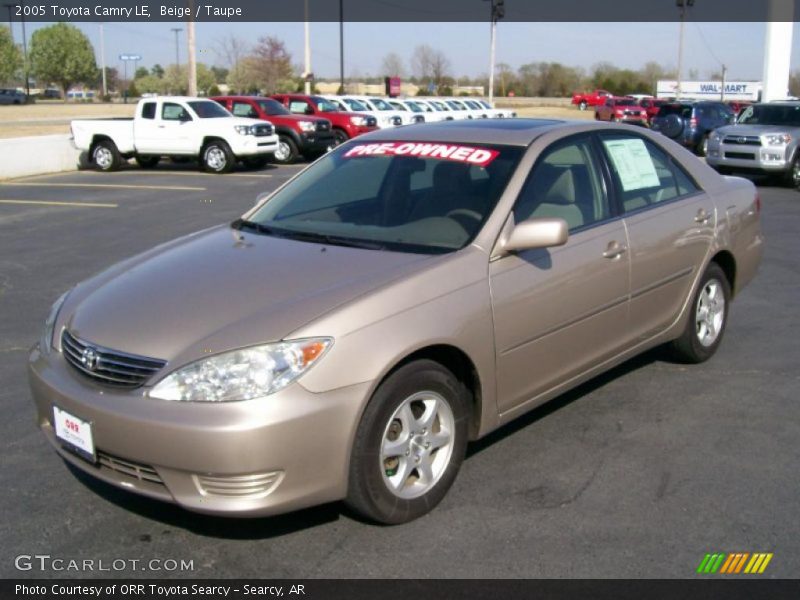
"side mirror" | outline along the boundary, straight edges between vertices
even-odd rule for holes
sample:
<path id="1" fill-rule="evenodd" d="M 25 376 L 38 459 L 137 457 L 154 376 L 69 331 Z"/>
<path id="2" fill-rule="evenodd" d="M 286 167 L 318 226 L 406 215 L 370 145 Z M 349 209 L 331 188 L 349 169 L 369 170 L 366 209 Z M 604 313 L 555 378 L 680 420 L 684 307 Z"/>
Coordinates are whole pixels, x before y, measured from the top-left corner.
<path id="1" fill-rule="evenodd" d="M 567 242 L 569 229 L 566 221 L 561 218 L 533 218 L 524 221 L 514 226 L 507 238 L 500 247 L 504 253 L 531 249 L 553 247 L 563 245 Z"/>
<path id="2" fill-rule="evenodd" d="M 191 116 L 188 112 L 182 112 L 179 119 L 181 123 L 189 122 L 193 120 Z"/>

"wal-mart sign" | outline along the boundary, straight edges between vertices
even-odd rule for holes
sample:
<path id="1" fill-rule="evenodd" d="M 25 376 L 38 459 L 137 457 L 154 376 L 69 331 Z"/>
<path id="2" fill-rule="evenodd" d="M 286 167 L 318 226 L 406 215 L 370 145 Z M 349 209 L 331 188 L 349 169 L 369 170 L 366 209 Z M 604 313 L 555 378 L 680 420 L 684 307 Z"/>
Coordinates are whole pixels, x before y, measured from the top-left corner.
<path id="1" fill-rule="evenodd" d="M 722 97 L 723 87 L 721 81 L 682 81 L 681 86 L 681 97 L 685 99 L 704 100 L 718 100 Z M 752 81 L 726 81 L 724 85 L 724 100 L 758 101 L 763 87 L 762 82 Z M 658 80 L 656 95 L 660 98 L 674 98 L 677 94 L 677 80 Z"/>

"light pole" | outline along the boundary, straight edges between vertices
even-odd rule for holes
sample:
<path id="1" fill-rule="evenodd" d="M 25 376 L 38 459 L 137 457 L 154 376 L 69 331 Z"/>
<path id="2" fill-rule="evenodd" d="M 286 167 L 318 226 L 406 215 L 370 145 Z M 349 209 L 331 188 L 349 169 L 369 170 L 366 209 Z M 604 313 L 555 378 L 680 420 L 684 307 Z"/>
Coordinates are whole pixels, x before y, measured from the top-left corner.
<path id="1" fill-rule="evenodd" d="M 12 21 L 12 9 L 18 5 L 11 3 L 7 3 L 3 5 L 8 9 L 8 18 L 10 34 L 11 38 L 12 46 L 14 46 L 14 37 Z"/>
<path id="2" fill-rule="evenodd" d="M 343 0 L 339 0 L 340 31 L 340 89 L 342 94 L 346 93 L 345 92 L 344 84 L 344 48 L 343 33 L 344 29 L 343 8 Z"/>
<path id="3" fill-rule="evenodd" d="M 311 76 L 312 76 L 311 65 L 310 37 L 308 0 L 305 0 L 304 7 L 304 17 L 305 15 L 304 27 L 305 45 L 304 52 L 305 64 L 304 68 L 305 70 L 303 75 L 305 80 L 304 87 L 304 92 L 307 96 L 311 94 L 312 87 Z"/>
<path id="4" fill-rule="evenodd" d="M 20 20 L 22 28 L 22 36 L 24 69 L 26 96 L 30 97 L 30 88 L 28 62 L 27 41 L 24 16 L 24 0 L 20 0 L 15 3 L 5 4 L 9 12 L 9 26 L 12 32 L 12 44 L 13 42 L 13 29 L 11 26 L 11 9 L 18 6 L 23 9 L 23 10 L 20 10 Z"/>
<path id="5" fill-rule="evenodd" d="M 103 24 L 99 24 L 100 38 L 100 49 L 101 67 L 102 79 L 103 101 L 105 101 L 105 99 L 108 95 L 107 80 L 106 65 L 105 60 L 104 37 L 104 28 Z"/>
<path id="6" fill-rule="evenodd" d="M 679 31 L 678 65 L 676 95 L 676 99 L 680 100 L 682 91 L 682 77 L 684 32 L 685 18 L 687 9 L 693 6 L 696 0 L 676 0 L 676 5 L 679 9 L 680 20 Z"/>
<path id="7" fill-rule="evenodd" d="M 496 27 L 497 21 L 503 18 L 505 14 L 504 0 L 489 0 L 491 5 L 490 18 L 491 27 L 490 32 L 490 59 L 489 82 L 489 103 L 493 104 L 494 88 L 494 73 L 496 45 Z"/>
<path id="8" fill-rule="evenodd" d="M 180 63 L 179 56 L 179 34 L 182 30 L 182 28 L 171 28 L 171 30 L 175 35 L 175 43 L 176 63 L 176 67 L 179 67 Z"/>

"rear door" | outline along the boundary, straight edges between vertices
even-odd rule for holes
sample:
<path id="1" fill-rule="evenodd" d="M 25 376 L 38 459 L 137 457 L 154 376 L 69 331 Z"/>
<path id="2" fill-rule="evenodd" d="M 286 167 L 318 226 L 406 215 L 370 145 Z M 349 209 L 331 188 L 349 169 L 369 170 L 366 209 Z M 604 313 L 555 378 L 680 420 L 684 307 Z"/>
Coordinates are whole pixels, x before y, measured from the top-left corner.
<path id="1" fill-rule="evenodd" d="M 602 161 L 595 140 L 587 133 L 554 143 L 543 152 L 533 169 L 514 207 L 514 222 L 539 217 L 559 217 L 566 220 L 570 228 L 569 240 L 564 246 L 518 252 L 492 261 L 489 268 L 497 353 L 498 409 L 503 413 L 523 404 L 618 353 L 624 343 L 628 320 L 629 264 L 628 242 L 623 220 L 616 215 L 609 202 L 608 183 L 601 170 Z"/>
<path id="2" fill-rule="evenodd" d="M 625 217 L 630 244 L 631 274 L 630 329 L 634 342 L 645 340 L 662 331 L 674 322 L 689 294 L 692 283 L 712 244 L 717 215 L 713 201 L 666 152 L 653 142 L 633 133 L 605 133 L 600 135 L 601 145 L 611 171 L 617 196 Z"/>

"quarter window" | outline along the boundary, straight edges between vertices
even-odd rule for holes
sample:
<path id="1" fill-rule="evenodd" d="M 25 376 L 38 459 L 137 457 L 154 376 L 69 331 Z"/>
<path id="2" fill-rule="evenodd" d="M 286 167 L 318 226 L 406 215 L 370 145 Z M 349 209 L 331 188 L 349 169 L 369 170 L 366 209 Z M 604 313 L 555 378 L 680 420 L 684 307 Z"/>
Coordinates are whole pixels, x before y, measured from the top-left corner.
<path id="1" fill-rule="evenodd" d="M 156 111 L 156 104 L 153 102 L 148 102 L 143 104 L 142 109 L 142 118 L 147 119 L 155 119 Z"/>
<path id="2" fill-rule="evenodd" d="M 636 136 L 608 135 L 602 137 L 602 144 L 621 196 L 622 205 L 626 213 L 636 211 L 696 192 L 698 188 L 687 174 L 668 157 L 666 153 L 651 142 Z"/>
<path id="3" fill-rule="evenodd" d="M 559 143 L 546 150 L 533 169 L 517 201 L 514 211 L 515 222 L 519 223 L 530 218 L 564 218 L 571 231 L 606 219 L 610 216 L 609 203 L 605 188 L 589 138 L 574 139 Z"/>

